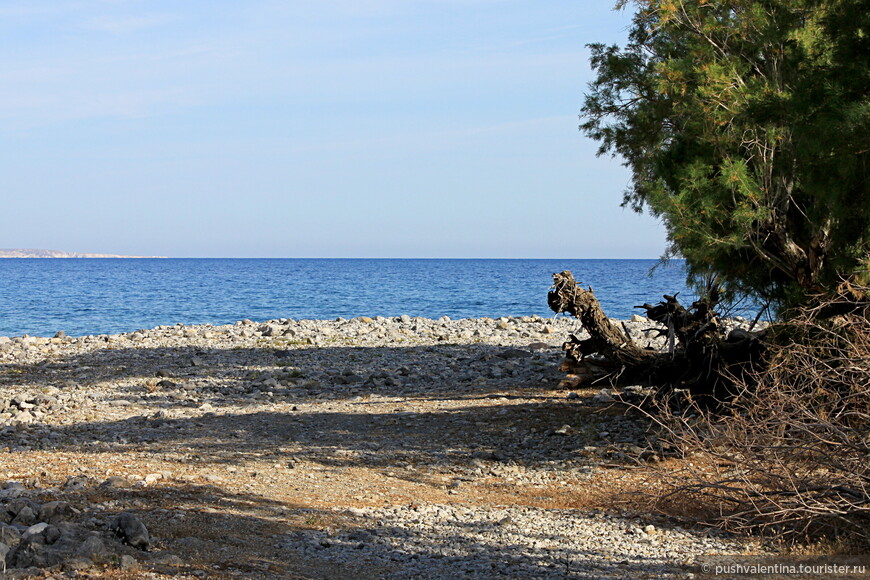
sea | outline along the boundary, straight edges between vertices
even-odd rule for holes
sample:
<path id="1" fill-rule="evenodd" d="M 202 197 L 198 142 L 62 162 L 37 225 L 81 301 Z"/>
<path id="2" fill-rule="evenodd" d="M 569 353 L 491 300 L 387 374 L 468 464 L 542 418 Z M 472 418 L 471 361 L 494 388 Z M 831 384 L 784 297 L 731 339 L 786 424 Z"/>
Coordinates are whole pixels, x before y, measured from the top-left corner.
<path id="1" fill-rule="evenodd" d="M 71 336 L 114 334 L 175 324 L 229 324 L 244 319 L 259 321 L 284 318 L 317 319 L 410 315 L 431 318 L 464 318 L 539 315 L 545 317 L 555 316 L 546 304 L 553 273 L 568 270 L 585 286 L 592 287 L 608 317 L 627 318 L 638 311 L 634 305 L 657 302 L 665 294 L 680 293 L 687 305 L 695 296 L 685 288 L 684 263 L 678 259 L 661 266 L 658 260 L 632 259 L 113 259 L 15 259 L 0 259 L 0 336 L 52 336 L 60 330 Z"/>

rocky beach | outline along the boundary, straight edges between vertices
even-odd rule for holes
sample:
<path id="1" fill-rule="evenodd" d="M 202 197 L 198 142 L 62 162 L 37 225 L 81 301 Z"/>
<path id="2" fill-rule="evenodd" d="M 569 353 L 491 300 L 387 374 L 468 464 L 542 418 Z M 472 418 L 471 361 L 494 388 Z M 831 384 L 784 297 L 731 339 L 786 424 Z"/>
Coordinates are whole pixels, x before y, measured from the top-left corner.
<path id="1" fill-rule="evenodd" d="M 583 336 L 578 322 L 570 318 L 429 319 L 405 317 L 241 322 L 224 326 L 165 326 L 118 335 L 0 338 L 0 552 L 5 551 L 7 578 L 671 578 L 701 576 L 703 558 L 765 553 L 756 543 L 658 516 L 630 497 L 644 491 L 647 465 L 665 462 L 648 419 L 616 401 L 644 397 L 642 387 L 559 390 L 560 345 L 571 332 Z M 651 322 L 638 316 L 623 324 L 637 341 L 663 347 Z"/>

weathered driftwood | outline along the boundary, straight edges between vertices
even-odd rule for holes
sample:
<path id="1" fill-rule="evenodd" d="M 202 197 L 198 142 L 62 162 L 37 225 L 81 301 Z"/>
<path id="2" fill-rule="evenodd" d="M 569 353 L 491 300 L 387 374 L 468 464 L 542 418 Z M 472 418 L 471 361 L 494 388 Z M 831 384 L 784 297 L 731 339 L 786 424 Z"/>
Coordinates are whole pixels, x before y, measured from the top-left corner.
<path id="1" fill-rule="evenodd" d="M 561 385 L 572 388 L 584 384 L 607 382 L 611 384 L 649 384 L 670 388 L 687 388 L 692 394 L 726 396 L 733 368 L 742 366 L 760 352 L 760 343 L 756 335 L 742 331 L 724 336 L 714 311 L 715 304 L 705 301 L 694 302 L 688 310 L 680 304 L 675 296 L 667 296 L 657 305 L 645 304 L 637 307 L 645 309 L 648 318 L 665 326 L 664 332 L 668 337 L 668 349 L 664 351 L 646 348 L 635 343 L 628 334 L 605 315 L 591 288 L 583 289 L 568 270 L 554 275 L 554 284 L 548 296 L 549 308 L 558 313 L 567 313 L 578 318 L 590 337 L 582 340 L 571 334 L 563 346 L 566 358 L 559 369 L 569 373 Z"/>
<path id="2" fill-rule="evenodd" d="M 569 271 L 554 274 L 554 287 L 548 297 L 550 308 L 557 312 L 565 312 L 578 318 L 591 337 L 581 341 L 572 335 L 569 341 L 570 346 L 565 350 L 572 353 L 571 357 L 581 361 L 587 356 L 596 353 L 613 362 L 628 366 L 640 363 L 647 355 L 618 327 L 612 323 L 602 310 L 591 288 L 584 289 L 578 285 Z"/>

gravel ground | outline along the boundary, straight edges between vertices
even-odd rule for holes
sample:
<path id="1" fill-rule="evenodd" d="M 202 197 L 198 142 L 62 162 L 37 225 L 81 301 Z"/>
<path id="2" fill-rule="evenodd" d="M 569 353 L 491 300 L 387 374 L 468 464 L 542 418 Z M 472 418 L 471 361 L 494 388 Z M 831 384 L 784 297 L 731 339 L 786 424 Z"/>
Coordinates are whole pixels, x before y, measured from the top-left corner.
<path id="1" fill-rule="evenodd" d="M 570 332 L 581 334 L 575 320 L 528 317 L 465 320 L 363 317 L 336 321 L 284 320 L 223 326 L 165 327 L 113 336 L 0 337 L 0 507 L 0 552 L 5 548 L 8 577 L 215 578 L 553 578 L 688 577 L 698 572 L 698 557 L 764 553 L 755 543 L 680 525 L 625 506 L 625 494 L 643 490 L 645 465 L 660 459 L 647 421 L 616 406 L 608 389 L 558 390 L 561 343 Z M 148 543 L 138 542 L 118 526 L 121 513 L 148 528 Z M 638 317 L 625 323 L 634 338 L 655 344 L 651 323 Z"/>

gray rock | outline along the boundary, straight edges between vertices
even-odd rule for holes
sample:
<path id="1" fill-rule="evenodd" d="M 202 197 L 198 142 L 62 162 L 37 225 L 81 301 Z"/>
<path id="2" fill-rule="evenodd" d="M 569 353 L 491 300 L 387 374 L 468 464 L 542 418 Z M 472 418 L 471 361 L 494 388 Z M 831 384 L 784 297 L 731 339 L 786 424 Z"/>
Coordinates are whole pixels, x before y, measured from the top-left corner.
<path id="1" fill-rule="evenodd" d="M 610 389 L 604 388 L 606 389 L 601 389 L 601 391 L 593 397 L 592 401 L 595 403 L 610 403 L 614 400 L 611 394 Z"/>
<path id="2" fill-rule="evenodd" d="M 140 550 L 147 550 L 150 545 L 150 538 L 146 527 L 133 513 L 125 512 L 116 517 L 111 528 L 122 541 Z"/>
<path id="3" fill-rule="evenodd" d="M 22 539 L 26 539 L 33 535 L 41 534 L 45 529 L 49 527 L 49 523 L 41 522 L 31 526 L 26 530 L 22 536 Z"/>
<path id="4" fill-rule="evenodd" d="M 38 405 L 42 407 L 51 407 L 55 406 L 58 402 L 57 396 L 47 393 L 43 393 L 38 396 L 36 400 Z"/>
<path id="5" fill-rule="evenodd" d="M 26 490 L 25 486 L 19 482 L 10 481 L 6 483 L 5 489 L 0 490 L 0 499 L 10 499 L 20 497 Z"/>
<path id="6" fill-rule="evenodd" d="M 101 538 L 95 534 L 90 534 L 78 548 L 75 555 L 81 557 L 86 558 L 94 562 L 98 562 L 105 561 L 108 557 L 110 553 L 108 549 Z"/>
<path id="7" fill-rule="evenodd" d="M 163 553 L 155 556 L 151 561 L 156 564 L 172 566 L 180 566 L 184 565 L 183 560 L 178 556 L 174 554 L 167 553 Z"/>
<path id="8" fill-rule="evenodd" d="M 86 488 L 88 484 L 88 478 L 81 476 L 70 476 L 66 481 L 63 487 L 64 491 L 78 491 Z"/>
<path id="9" fill-rule="evenodd" d="M 12 400 L 14 404 L 20 408 L 23 408 L 22 405 L 31 401 L 35 400 L 35 397 L 30 393 L 20 393 L 15 395 Z"/>
<path id="10" fill-rule="evenodd" d="M 574 434 L 576 432 L 570 425 L 566 424 L 560 427 L 560 428 L 553 431 L 553 435 L 561 435 L 565 436 Z"/>
<path id="11" fill-rule="evenodd" d="M 281 335 L 281 329 L 275 326 L 269 325 L 265 325 L 260 328 L 260 331 L 264 337 L 270 337 L 277 336 Z"/>
<path id="12" fill-rule="evenodd" d="M 357 542 L 364 545 L 372 543 L 374 539 L 373 535 L 367 530 L 363 529 L 357 529 L 352 531 L 347 534 L 347 538 L 352 541 Z"/>
<path id="13" fill-rule="evenodd" d="M 99 485 L 99 487 L 104 488 L 126 488 L 131 484 L 127 478 L 120 476 L 110 476 Z"/>
<path id="14" fill-rule="evenodd" d="M 77 556 L 65 560 L 62 567 L 63 571 L 68 572 L 87 570 L 95 566 L 94 562 L 86 557 Z"/>
<path id="15" fill-rule="evenodd" d="M 533 354 L 527 350 L 511 348 L 503 351 L 498 354 L 499 357 L 505 359 L 510 359 L 529 358 L 533 356 Z"/>
<path id="16" fill-rule="evenodd" d="M 14 567 L 23 568 L 34 566 L 40 568 L 49 567 L 55 565 L 61 561 L 57 551 L 46 548 L 43 537 L 38 533 L 22 540 L 7 557 L 7 563 Z"/>
<path id="17" fill-rule="evenodd" d="M 13 547 L 18 544 L 21 538 L 21 534 L 19 530 L 13 526 L 2 523 L 0 523 L 0 543 Z"/>
<path id="18" fill-rule="evenodd" d="M 24 424 L 29 424 L 33 422 L 36 418 L 28 411 L 24 410 L 16 414 L 13 419 L 13 423 Z"/>
<path id="19" fill-rule="evenodd" d="M 63 534 L 60 528 L 54 525 L 50 525 L 41 533 L 45 539 L 46 544 L 51 545 L 56 543 L 61 538 Z"/>
<path id="20" fill-rule="evenodd" d="M 139 563 L 134 557 L 125 554 L 121 556 L 120 561 L 120 568 L 127 570 L 133 569 L 137 567 Z"/>
<path id="21" fill-rule="evenodd" d="M 10 548 L 5 542 L 0 542 L 0 572 L 6 573 L 6 557 L 10 550 Z"/>
<path id="22" fill-rule="evenodd" d="M 12 521 L 13 524 L 17 524 L 29 526 L 36 523 L 37 515 L 33 508 L 28 505 L 24 505 L 17 513 L 15 517 Z"/>

